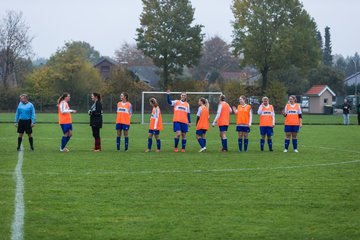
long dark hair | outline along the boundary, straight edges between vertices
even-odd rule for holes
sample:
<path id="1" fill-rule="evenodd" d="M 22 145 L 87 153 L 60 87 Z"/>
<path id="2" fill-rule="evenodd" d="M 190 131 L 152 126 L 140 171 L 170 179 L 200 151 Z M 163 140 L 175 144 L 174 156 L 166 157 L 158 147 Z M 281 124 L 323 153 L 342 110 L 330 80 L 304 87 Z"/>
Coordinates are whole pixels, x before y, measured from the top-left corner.
<path id="1" fill-rule="evenodd" d="M 57 101 L 57 102 L 59 106 L 60 102 L 64 100 L 69 94 L 68 92 L 64 92 L 59 98 Z"/>
<path id="2" fill-rule="evenodd" d="M 98 101 L 101 101 L 101 97 L 100 93 L 92 92 L 94 93 L 92 93 L 94 97 L 96 97 Z"/>
<path id="3" fill-rule="evenodd" d="M 122 92 L 122 93 L 126 99 L 127 102 L 128 100 L 128 98 L 129 96 L 127 92 Z"/>

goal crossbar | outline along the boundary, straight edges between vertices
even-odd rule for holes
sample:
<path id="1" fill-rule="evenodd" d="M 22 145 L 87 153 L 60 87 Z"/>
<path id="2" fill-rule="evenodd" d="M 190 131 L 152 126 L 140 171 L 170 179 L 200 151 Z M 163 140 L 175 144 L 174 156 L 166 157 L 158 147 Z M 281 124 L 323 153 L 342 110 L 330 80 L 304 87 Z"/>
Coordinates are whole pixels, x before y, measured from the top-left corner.
<path id="1" fill-rule="evenodd" d="M 168 92 L 160 91 L 143 91 L 142 94 L 141 111 L 141 124 L 144 124 L 144 114 L 145 104 L 145 100 L 144 98 L 145 94 L 167 94 Z M 187 95 L 209 95 L 211 94 L 216 95 L 220 95 L 223 93 L 221 92 L 186 92 Z M 168 93 L 171 94 L 180 94 L 183 92 L 170 92 Z"/>

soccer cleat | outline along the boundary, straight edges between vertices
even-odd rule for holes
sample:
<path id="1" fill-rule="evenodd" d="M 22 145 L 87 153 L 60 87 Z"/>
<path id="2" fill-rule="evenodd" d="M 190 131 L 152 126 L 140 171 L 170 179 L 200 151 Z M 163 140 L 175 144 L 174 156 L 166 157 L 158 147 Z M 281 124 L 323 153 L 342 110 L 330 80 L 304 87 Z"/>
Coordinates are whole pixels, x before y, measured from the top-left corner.
<path id="1" fill-rule="evenodd" d="M 198 151 L 201 153 L 201 152 L 205 152 L 206 151 L 206 147 L 202 148 Z"/>
<path id="2" fill-rule="evenodd" d="M 221 149 L 220 152 L 227 152 L 229 151 L 225 149 Z"/>
<path id="3" fill-rule="evenodd" d="M 100 152 L 102 150 L 100 149 L 94 149 L 93 152 Z"/>
<path id="4" fill-rule="evenodd" d="M 273 149 L 269 149 L 270 152 L 273 152 Z"/>
<path id="5" fill-rule="evenodd" d="M 156 152 L 160 152 L 160 149 L 157 149 Z"/>
<path id="6" fill-rule="evenodd" d="M 184 153 L 185 153 L 185 149 L 181 149 L 181 152 Z"/>
<path id="7" fill-rule="evenodd" d="M 70 150 L 69 149 L 65 147 L 65 148 L 59 150 L 62 152 L 69 152 Z"/>
<path id="8" fill-rule="evenodd" d="M 294 149 L 294 152 L 296 153 L 300 152 L 296 149 Z"/>
<path id="9" fill-rule="evenodd" d="M 286 153 L 289 151 L 286 149 L 285 148 L 283 152 Z"/>
<path id="10" fill-rule="evenodd" d="M 178 148 L 174 148 L 174 152 L 176 153 L 179 152 Z"/>
<path id="11" fill-rule="evenodd" d="M 152 151 L 150 149 L 146 149 L 145 152 L 147 153 Z"/>

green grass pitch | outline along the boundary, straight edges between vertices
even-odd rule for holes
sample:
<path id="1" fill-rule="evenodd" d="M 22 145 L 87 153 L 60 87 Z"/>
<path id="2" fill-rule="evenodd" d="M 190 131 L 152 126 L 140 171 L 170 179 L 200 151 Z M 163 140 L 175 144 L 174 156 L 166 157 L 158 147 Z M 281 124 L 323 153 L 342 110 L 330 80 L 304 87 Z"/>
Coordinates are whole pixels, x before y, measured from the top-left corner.
<path id="1" fill-rule="evenodd" d="M 194 135 L 194 125 L 189 129 L 187 153 L 172 153 L 173 135 L 170 124 L 161 132 L 162 152 L 144 153 L 147 146 L 147 125 L 133 124 L 130 129 L 129 152 L 116 152 L 114 124 L 105 124 L 102 130 L 103 152 L 92 153 L 93 141 L 90 127 L 86 124 L 74 123 L 74 137 L 69 142 L 70 153 L 59 153 L 61 130 L 57 124 L 43 123 L 34 128 L 35 151 L 31 152 L 26 138 L 24 138 L 24 162 L 22 170 L 25 186 L 24 196 L 25 206 L 24 239 L 313 239 L 360 239 L 360 127 L 355 125 L 350 126 L 334 125 L 304 125 L 299 135 L 299 153 L 283 153 L 283 126 L 275 126 L 274 152 L 259 152 L 259 132 L 257 124 L 251 127 L 249 151 L 245 153 L 237 153 L 237 137 L 234 125 L 230 126 L 228 134 L 230 152 L 220 154 L 220 142 L 217 128 L 211 128 L 207 135 L 207 153 L 198 153 L 199 147 Z M 14 170 L 18 160 L 16 148 L 17 134 L 13 124 L 4 122 L 7 118 L 12 120 L 13 115 L 2 114 L 0 118 L 0 233 L 0 239 L 10 239 L 14 208 L 15 189 Z M 79 114 L 75 118 L 81 122 L 86 122 L 88 116 Z M 313 123 L 321 123 L 321 116 L 314 116 Z M 328 123 L 342 123 L 340 117 Z M 47 115 L 39 115 L 40 120 L 46 121 Z M 55 115 L 48 115 L 51 120 L 57 121 Z M 113 116 L 105 116 L 110 122 Z M 331 118 L 324 117 L 325 123 Z"/>

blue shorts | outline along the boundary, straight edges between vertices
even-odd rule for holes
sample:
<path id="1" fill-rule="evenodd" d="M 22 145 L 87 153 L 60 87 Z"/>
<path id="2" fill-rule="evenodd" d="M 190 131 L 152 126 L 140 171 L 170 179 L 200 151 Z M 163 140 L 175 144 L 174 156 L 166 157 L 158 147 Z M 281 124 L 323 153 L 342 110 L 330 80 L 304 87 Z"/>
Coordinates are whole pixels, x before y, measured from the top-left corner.
<path id="1" fill-rule="evenodd" d="M 267 135 L 269 137 L 273 136 L 273 127 L 265 126 L 260 126 L 260 134 L 263 136 Z"/>
<path id="2" fill-rule="evenodd" d="M 250 127 L 244 126 L 236 126 L 236 131 L 239 132 L 244 132 L 249 133 L 250 131 Z"/>
<path id="3" fill-rule="evenodd" d="M 72 124 L 60 124 L 62 130 L 64 134 L 70 131 L 71 129 L 72 131 Z"/>
<path id="4" fill-rule="evenodd" d="M 149 129 L 148 133 L 151 134 L 155 135 L 159 135 L 160 133 L 160 131 L 158 130 L 151 130 Z"/>
<path id="5" fill-rule="evenodd" d="M 299 127 L 300 129 L 299 125 L 285 125 L 284 128 L 284 132 L 297 132 L 295 133 L 299 132 Z"/>
<path id="6" fill-rule="evenodd" d="M 201 129 L 200 130 L 196 130 L 196 135 L 201 135 L 206 134 L 207 130 Z"/>
<path id="7" fill-rule="evenodd" d="M 174 122 L 173 125 L 173 131 L 175 132 L 180 131 L 185 133 L 188 132 L 188 124 L 178 122 Z"/>
<path id="8" fill-rule="evenodd" d="M 116 124 L 116 130 L 121 130 L 128 131 L 130 127 L 130 125 L 122 124 Z"/>
<path id="9" fill-rule="evenodd" d="M 219 131 L 222 132 L 226 132 L 228 130 L 228 126 L 219 126 Z"/>

